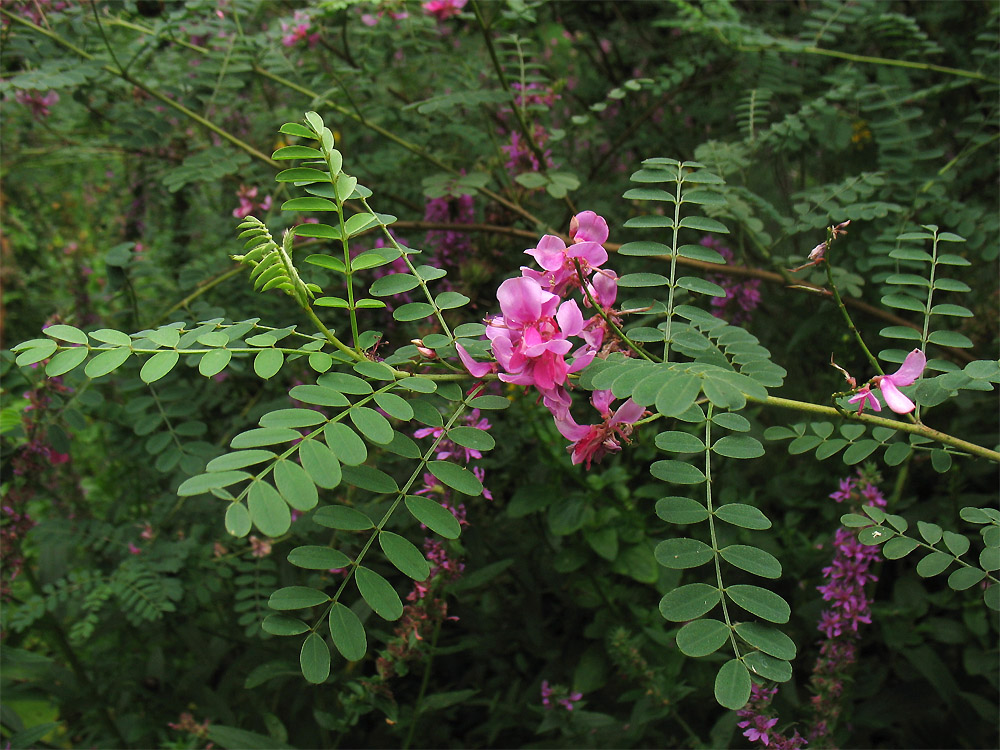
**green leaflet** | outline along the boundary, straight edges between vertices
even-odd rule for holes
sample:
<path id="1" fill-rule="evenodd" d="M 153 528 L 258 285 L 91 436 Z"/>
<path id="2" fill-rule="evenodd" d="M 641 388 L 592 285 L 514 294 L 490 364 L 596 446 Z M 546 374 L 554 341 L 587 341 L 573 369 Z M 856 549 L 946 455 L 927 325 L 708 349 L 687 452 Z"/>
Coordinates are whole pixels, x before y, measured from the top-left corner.
<path id="1" fill-rule="evenodd" d="M 401 572 L 417 581 L 424 581 L 430 575 L 430 567 L 423 552 L 406 539 L 392 532 L 382 531 L 378 536 L 379 543 L 388 560 Z"/>
<path id="2" fill-rule="evenodd" d="M 355 581 L 363 598 L 373 611 L 385 620 L 394 621 L 402 615 L 403 607 L 398 595 L 386 579 L 377 573 L 360 565 L 355 571 Z"/>
<path id="3" fill-rule="evenodd" d="M 271 537 L 277 537 L 287 532 L 291 524 L 291 517 L 288 505 L 275 488 L 265 481 L 257 479 L 250 487 L 248 495 L 248 508 L 251 520 L 254 526 L 264 534 Z"/>
<path id="4" fill-rule="evenodd" d="M 304 641 L 300 653 L 300 665 L 303 676 L 309 682 L 315 684 L 321 684 L 326 681 L 330 674 L 331 658 L 329 649 L 324 639 L 319 634 L 314 632 L 308 635 Z"/>
<path id="5" fill-rule="evenodd" d="M 416 495 L 406 495 L 405 500 L 405 505 L 415 519 L 443 537 L 451 539 L 458 538 L 461 532 L 461 526 L 451 511 L 430 498 Z"/>
<path id="6" fill-rule="evenodd" d="M 329 625 L 333 642 L 335 646 L 345 659 L 349 661 L 358 661 L 363 658 L 367 649 L 367 641 L 364 627 L 354 612 L 339 602 L 335 602 L 331 609 L 329 617 Z"/>

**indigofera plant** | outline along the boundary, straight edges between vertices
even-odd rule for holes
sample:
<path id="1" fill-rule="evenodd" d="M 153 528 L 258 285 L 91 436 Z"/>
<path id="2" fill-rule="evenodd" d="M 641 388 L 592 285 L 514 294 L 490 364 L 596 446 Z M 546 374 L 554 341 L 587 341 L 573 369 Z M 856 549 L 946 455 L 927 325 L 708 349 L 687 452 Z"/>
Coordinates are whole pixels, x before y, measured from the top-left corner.
<path id="1" fill-rule="evenodd" d="M 299 578 L 268 593 L 264 632 L 297 640 L 301 673 L 312 684 L 327 682 L 332 662 L 330 644 L 349 662 L 364 660 L 370 646 L 370 614 L 395 622 L 405 610 L 393 579 L 395 570 L 416 582 L 428 581 L 433 569 L 414 539 L 415 523 L 448 541 L 462 535 L 455 505 L 443 505 L 420 488 L 427 477 L 471 499 L 484 493 L 482 476 L 441 451 L 442 442 L 476 452 L 494 449 L 495 441 L 468 414 L 508 408 L 511 400 L 493 391 L 495 381 L 534 390 L 582 472 L 646 432 L 659 452 L 648 472 L 662 484 L 654 513 L 665 523 L 692 527 L 692 535 L 665 539 L 655 547 L 654 560 L 677 581 L 660 599 L 659 610 L 682 654 L 699 659 L 728 647 L 714 680 L 714 695 L 725 708 L 741 709 L 749 702 L 753 683 L 788 682 L 798 647 L 782 629 L 792 615 L 788 601 L 763 583 L 782 580 L 782 562 L 746 535 L 771 530 L 772 522 L 753 502 L 719 500 L 727 462 L 761 458 L 766 450 L 743 411 L 751 407 L 804 413 L 822 421 L 769 428 L 768 439 L 791 438 L 790 453 L 827 458 L 843 449 L 845 463 L 857 464 L 885 445 L 885 464 L 898 465 L 916 451 L 930 450 L 935 469 L 945 470 L 955 456 L 999 461 L 998 452 L 925 425 L 925 413 L 962 389 L 991 390 L 1000 373 L 994 361 L 972 361 L 961 371 L 943 358 L 925 363 L 946 373 L 921 380 L 928 346 L 963 346 L 958 334 L 928 329 L 932 315 L 962 316 L 966 308 L 934 302 L 934 290 L 963 291 L 936 274 L 940 264 L 959 265 L 937 245 L 961 239 L 932 227 L 899 240 L 932 240 L 933 250 L 896 253 L 899 262 L 926 265 L 930 276 L 895 275 L 886 283 L 927 289 L 920 299 L 905 290 L 886 296 L 887 305 L 924 314 L 921 333 L 882 332 L 919 343 L 894 374 L 875 377 L 892 412 L 915 413 L 905 421 L 853 412 L 850 403 L 878 404 L 868 385 L 853 395 L 813 393 L 813 402 L 773 396 L 788 374 L 756 336 L 704 309 L 727 291 L 706 278 L 681 274 L 681 265 L 725 266 L 726 258 L 700 237 L 730 232 L 723 220 L 738 198 L 706 163 L 659 157 L 644 160 L 624 198 L 639 208 L 621 227 L 649 234 L 616 248 L 622 265 L 638 258 L 655 271 L 612 271 L 607 221 L 592 210 L 575 212 L 566 235 L 546 234 L 525 252 L 537 263 L 498 286 L 498 313 L 478 322 L 460 318 L 471 298 L 454 290 L 434 291 L 447 271 L 421 262 L 421 251 L 401 244 L 390 229 L 397 218 L 374 210 L 372 192 L 344 170 L 344 158 L 319 113 L 309 111 L 301 123 L 284 123 L 279 132 L 300 142 L 279 147 L 270 159 L 299 163 L 276 174 L 276 181 L 305 194 L 284 200 L 280 209 L 330 217 L 291 226 L 278 244 L 263 221 L 249 214 L 239 223 L 244 250 L 231 256 L 248 267 L 255 291 L 280 290 L 292 299 L 316 330 L 249 320 L 177 321 L 131 334 L 107 328 L 87 332 L 66 324 L 51 325 L 41 337 L 13 347 L 21 368 L 43 363 L 47 377 L 63 376 L 78 367 L 93 380 L 135 363 L 156 404 L 156 384 L 183 360 L 210 378 L 241 362 L 265 380 L 291 365 L 314 376 L 287 392 L 295 406 L 265 410 L 255 425 L 232 436 L 225 452 L 208 443 L 185 444 L 166 412 L 155 414 L 148 431 L 165 426 L 186 477 L 175 489 L 181 500 L 207 494 L 217 499 L 229 535 L 303 540 L 286 553 Z M 874 506 L 842 519 L 893 560 L 923 545 L 932 551 L 916 568 L 928 576 L 959 560 L 948 583 L 960 590 L 988 580 L 986 605 L 1000 610 L 995 577 L 998 519 L 988 508 L 963 511 L 963 519 L 986 525 L 979 568 L 962 560 L 968 539 L 922 522 L 923 542 L 905 536 L 905 521 Z M 392 307 L 393 321 L 421 324 L 421 339 L 380 354 L 383 331 L 363 330 L 364 312 L 384 309 L 386 297 L 406 293 L 420 299 Z M 576 422 L 582 392 L 587 393 L 601 420 Z M 868 353 L 830 274 L 830 289 L 857 342 Z M 364 234 L 378 234 L 382 245 L 356 255 L 350 242 Z M 829 239 L 806 265 L 832 264 Z M 420 446 L 403 426 L 414 421 L 431 444 Z M 314 250 L 299 264 L 300 237 Z"/>

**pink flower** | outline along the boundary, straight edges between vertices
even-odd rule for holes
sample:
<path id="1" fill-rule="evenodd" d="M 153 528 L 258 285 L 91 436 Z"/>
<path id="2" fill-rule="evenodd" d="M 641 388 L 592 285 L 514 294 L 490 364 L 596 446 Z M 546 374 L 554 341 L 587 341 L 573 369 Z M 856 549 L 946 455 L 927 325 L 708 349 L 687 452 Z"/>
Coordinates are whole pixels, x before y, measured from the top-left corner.
<path id="1" fill-rule="evenodd" d="M 587 277 L 609 259 L 607 252 L 597 241 L 579 241 L 567 248 L 562 239 L 553 235 L 544 235 L 535 248 L 527 249 L 525 253 L 534 257 L 545 273 L 522 268 L 523 274 L 532 278 L 549 291 L 563 297 L 569 289 L 578 288 L 580 284 L 574 261 L 578 261 L 583 275 Z"/>
<path id="2" fill-rule="evenodd" d="M 473 359 L 471 356 L 461 344 L 456 343 L 456 349 L 460 359 L 468 372 L 476 378 L 482 378 L 487 374 L 497 372 L 498 368 L 497 364 L 492 362 L 479 362 Z"/>
<path id="3" fill-rule="evenodd" d="M 572 464 L 586 463 L 588 470 L 593 461 L 598 461 L 609 452 L 615 452 L 621 449 L 621 440 L 627 441 L 632 432 L 632 425 L 640 419 L 645 411 L 643 407 L 629 399 L 612 414 L 610 404 L 614 397 L 610 390 L 595 391 L 591 399 L 592 403 L 605 420 L 600 425 L 578 425 L 569 413 L 568 407 L 552 410 L 556 425 L 562 435 L 573 443 L 568 449 L 572 454 Z"/>
<path id="4" fill-rule="evenodd" d="M 544 290 L 538 282 L 531 278 L 521 277 L 504 281 L 498 290 L 498 297 L 503 315 L 495 317 L 487 327 L 487 334 L 498 362 L 504 371 L 498 376 L 502 381 L 524 385 L 535 385 L 543 395 L 564 384 L 569 373 L 578 371 L 591 362 L 596 352 L 587 344 L 576 350 L 573 363 L 568 363 L 565 358 L 573 346 L 567 337 L 580 335 L 584 326 L 582 314 L 576 302 L 572 300 L 561 303 L 556 295 Z"/>
<path id="5" fill-rule="evenodd" d="M 307 40 L 310 48 L 314 47 L 320 38 L 318 33 L 309 34 L 309 30 L 311 26 L 311 19 L 307 12 L 296 10 L 293 15 L 293 19 L 292 23 L 281 22 L 281 27 L 282 31 L 287 33 L 282 38 L 282 44 L 287 47 L 291 47 L 295 45 L 300 41 Z"/>
<path id="6" fill-rule="evenodd" d="M 237 218 L 244 218 L 258 209 L 266 211 L 270 209 L 272 204 L 271 196 L 267 196 L 261 201 L 256 201 L 258 193 L 258 187 L 248 188 L 242 184 L 237 192 L 237 196 L 240 204 L 237 208 L 232 211 L 232 215 Z"/>
<path id="7" fill-rule="evenodd" d="M 444 21 L 451 17 L 459 14 L 461 10 L 466 4 L 468 0 L 430 0 L 430 1 L 422 3 L 422 7 L 426 14 L 432 15 L 440 22 Z"/>
<path id="8" fill-rule="evenodd" d="M 875 411 L 881 411 L 881 405 L 877 398 L 871 392 L 870 385 L 866 384 L 853 396 L 849 400 L 849 404 L 858 403 L 858 415 L 862 413 L 866 403 Z"/>
<path id="9" fill-rule="evenodd" d="M 913 384 L 921 375 L 926 365 L 926 357 L 920 349 L 915 349 L 909 353 L 900 367 L 896 372 L 890 375 L 877 376 L 872 379 L 872 384 L 879 388 L 888 407 L 893 411 L 899 414 L 907 414 L 914 410 L 915 404 L 898 389 Z M 866 402 L 876 411 L 881 411 L 881 406 L 870 390 L 871 385 L 865 385 L 853 396 L 849 399 L 849 403 L 859 403 L 858 414 L 862 412 Z"/>
<path id="10" fill-rule="evenodd" d="M 596 242 L 602 245 L 608 238 L 609 232 L 606 220 L 592 211 L 585 211 L 578 214 L 571 219 L 569 234 L 574 243 L 589 242 Z"/>

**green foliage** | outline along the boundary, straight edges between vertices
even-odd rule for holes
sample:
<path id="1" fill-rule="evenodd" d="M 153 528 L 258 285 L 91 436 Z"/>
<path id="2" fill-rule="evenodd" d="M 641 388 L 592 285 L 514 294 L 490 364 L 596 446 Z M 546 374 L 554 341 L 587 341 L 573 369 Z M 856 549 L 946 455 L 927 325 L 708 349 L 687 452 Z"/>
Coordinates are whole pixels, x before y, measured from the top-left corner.
<path id="1" fill-rule="evenodd" d="M 1000 610 L 999 582 L 995 572 L 1000 569 L 1000 512 L 991 507 L 980 508 L 966 507 L 960 511 L 961 519 L 980 526 L 980 533 L 984 546 L 978 556 L 978 565 L 963 560 L 962 556 L 969 552 L 971 543 L 967 536 L 942 529 L 938 524 L 920 521 L 917 527 L 922 540 L 906 535 L 909 525 L 904 517 L 886 513 L 874 506 L 864 506 L 865 515 L 847 514 L 840 520 L 847 527 L 861 527 L 857 537 L 864 544 L 872 546 L 881 545 L 882 554 L 888 559 L 900 559 L 921 547 L 929 552 L 917 562 L 916 571 L 923 578 L 933 577 L 946 571 L 955 562 L 960 566 L 953 569 L 947 580 L 948 587 L 961 592 L 989 579 L 984 594 L 985 603 L 991 609 Z"/>
<path id="2" fill-rule="evenodd" d="M 737 746 L 736 716 L 755 681 L 781 683 L 776 731 L 806 726 L 821 581 L 839 511 L 828 497 L 845 465 L 881 458 L 891 514 L 843 517 L 883 551 L 869 627 L 858 629 L 859 672 L 845 677 L 831 745 L 995 745 L 997 519 L 992 516 L 996 399 L 996 200 L 996 9 L 978 4 L 811 3 L 807 6 L 479 3 L 439 20 L 416 4 L 197 2 L 178 4 L 4 4 L 4 341 L 17 345 L 0 355 L 5 501 L 37 526 L 3 516 L 5 566 L 24 570 L 1 591 L 4 743 L 108 747 L 519 746 Z M 487 394 L 457 361 L 458 343 L 478 361 L 490 359 L 483 321 L 497 311 L 496 287 L 525 260 L 520 251 L 585 208 L 607 217 L 619 294 L 599 359 L 569 379 L 579 410 L 590 391 L 606 389 L 647 409 L 622 437 L 622 451 L 587 469 L 572 464 L 562 436 L 534 399 L 486 374 Z M 896 363 L 913 347 L 928 351 L 932 366 L 907 393 L 920 406 L 912 420 L 850 414 L 829 357 L 860 380 L 874 374 L 856 344 L 878 333 L 901 344 L 881 357 Z M 849 236 L 825 247 L 827 269 L 801 265 L 828 226 L 850 219 Z M 958 507 L 983 540 L 944 530 Z M 474 474 L 455 456 L 485 453 Z M 464 574 L 439 571 L 442 549 Z M 490 433 L 465 419 L 477 408 Z"/>

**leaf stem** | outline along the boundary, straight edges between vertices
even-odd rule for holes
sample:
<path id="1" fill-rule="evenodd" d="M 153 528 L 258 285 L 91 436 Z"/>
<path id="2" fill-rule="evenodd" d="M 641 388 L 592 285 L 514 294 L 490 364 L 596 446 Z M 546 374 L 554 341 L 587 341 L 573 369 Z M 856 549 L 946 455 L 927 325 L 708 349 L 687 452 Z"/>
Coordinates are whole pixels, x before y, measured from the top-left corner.
<path id="1" fill-rule="evenodd" d="M 604 308 L 598 303 L 589 290 L 578 259 L 572 260 L 580 282 L 581 288 L 591 306 L 608 326 L 615 332 L 617 338 L 639 356 L 648 361 L 653 362 L 657 361 L 628 338 L 624 332 L 614 321 Z"/>
<path id="2" fill-rule="evenodd" d="M 741 659 L 739 645 L 736 639 L 735 629 L 731 621 L 726 602 L 725 591 L 721 572 L 720 553 L 716 531 L 712 492 L 711 459 L 711 430 L 713 405 L 709 402 L 705 424 L 705 447 L 706 507 L 708 514 L 709 531 L 717 582 L 724 620 L 729 632 L 729 636 L 736 658 Z"/>
<path id="3" fill-rule="evenodd" d="M 831 263 L 825 257 L 823 261 L 825 268 L 829 287 L 833 295 L 834 300 L 844 319 L 847 325 L 872 366 L 879 375 L 884 375 L 885 373 L 877 359 L 873 356 L 863 339 L 860 332 L 854 323 L 842 299 L 833 277 Z M 829 251 L 830 241 L 830 237 L 827 240 L 827 251 Z"/>
<path id="4" fill-rule="evenodd" d="M 947 434 L 919 423 L 903 422 L 865 414 L 857 414 L 849 412 L 841 412 L 834 408 L 811 403 L 771 396 L 761 399 L 746 394 L 747 401 L 781 408 L 785 408 L 832 417 L 839 417 L 851 421 L 876 426 L 880 426 L 924 437 L 957 448 L 971 454 L 1000 464 L 1000 452 L 989 449 Z"/>
<path id="5" fill-rule="evenodd" d="M 421 710 L 421 705 L 427 689 L 429 682 L 434 655 L 443 620 L 437 620 L 432 637 L 429 651 L 426 658 L 425 667 L 418 696 L 414 704 L 413 712 L 406 738 L 403 744 L 403 750 L 407 750 L 411 745 Z"/>

